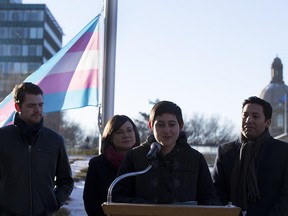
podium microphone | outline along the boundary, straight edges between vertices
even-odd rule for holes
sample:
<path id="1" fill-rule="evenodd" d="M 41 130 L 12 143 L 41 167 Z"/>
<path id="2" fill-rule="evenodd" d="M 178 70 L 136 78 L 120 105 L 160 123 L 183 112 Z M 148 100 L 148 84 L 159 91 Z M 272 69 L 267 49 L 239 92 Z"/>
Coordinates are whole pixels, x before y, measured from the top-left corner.
<path id="1" fill-rule="evenodd" d="M 127 177 L 139 175 L 143 174 L 150 170 L 152 166 L 152 164 L 148 164 L 150 165 L 145 169 L 141 171 L 132 172 L 124 174 L 121 175 L 116 178 L 111 184 L 108 189 L 107 199 L 107 203 L 112 203 L 112 191 L 116 183 L 117 183 L 121 180 Z"/>
<path id="2" fill-rule="evenodd" d="M 157 153 L 161 150 L 161 144 L 157 142 L 155 142 L 151 144 L 150 149 L 150 150 L 146 156 L 147 159 L 152 160 L 156 158 L 157 157 Z"/>
<path id="3" fill-rule="evenodd" d="M 112 203 L 112 191 L 116 183 L 123 179 L 124 178 L 132 176 L 140 175 L 145 173 L 149 171 L 153 165 L 153 163 L 151 163 L 147 168 L 141 171 L 132 172 L 124 174 L 121 175 L 116 178 L 111 184 L 108 189 L 107 200 L 107 204 Z M 161 144 L 157 143 L 159 142 L 155 142 L 151 144 L 150 149 L 150 150 L 146 156 L 149 160 L 152 160 L 156 158 L 157 154 L 160 150 L 161 148 Z"/>

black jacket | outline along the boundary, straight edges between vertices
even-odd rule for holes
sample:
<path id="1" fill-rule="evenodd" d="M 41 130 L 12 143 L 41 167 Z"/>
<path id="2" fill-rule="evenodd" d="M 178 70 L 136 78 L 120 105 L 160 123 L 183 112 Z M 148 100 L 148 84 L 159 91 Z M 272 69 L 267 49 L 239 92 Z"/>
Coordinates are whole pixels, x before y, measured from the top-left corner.
<path id="1" fill-rule="evenodd" d="M 106 158 L 104 154 L 95 157 L 90 160 L 85 182 L 85 185 L 83 195 L 84 204 L 86 212 L 89 216 L 105 216 L 101 205 L 107 201 L 107 195 L 108 189 L 113 180 L 116 178 L 117 170 Z"/>
<path id="2" fill-rule="evenodd" d="M 220 204 L 217 201 L 216 194 L 207 164 L 202 154 L 190 147 L 187 142 L 185 134 L 181 134 L 174 148 L 169 154 L 165 156 L 158 154 L 151 169 L 147 172 L 143 174 L 131 177 L 124 178 L 115 185 L 113 192 L 112 200 L 116 202 L 164 204 L 193 201 L 197 201 L 198 204 L 207 205 Z M 147 168 L 150 163 L 146 156 L 150 148 L 151 138 L 146 143 L 129 151 L 119 170 L 119 175 L 130 172 L 141 171 Z"/>
<path id="3" fill-rule="evenodd" d="M 64 144 L 63 138 L 55 132 L 43 126 L 38 130 L 34 140 L 27 141 L 19 127 L 12 125 L 0 128 L 0 215 L 26 215 L 24 216 L 50 215 L 59 209 L 67 199 L 72 191 L 73 187 L 73 182 L 70 165 Z"/>
<path id="4" fill-rule="evenodd" d="M 248 202 L 247 216 L 280 216 L 288 214 L 288 144 L 279 140 L 274 139 L 271 137 L 265 142 L 264 142 L 255 159 L 255 164 L 257 176 L 261 199 L 255 202 Z M 218 153 L 212 173 L 212 177 L 218 194 L 224 205 L 229 201 L 235 202 L 231 198 L 232 170 L 236 160 L 239 160 L 240 147 L 241 143 L 238 139 L 237 141 L 220 145 L 218 149 Z"/>

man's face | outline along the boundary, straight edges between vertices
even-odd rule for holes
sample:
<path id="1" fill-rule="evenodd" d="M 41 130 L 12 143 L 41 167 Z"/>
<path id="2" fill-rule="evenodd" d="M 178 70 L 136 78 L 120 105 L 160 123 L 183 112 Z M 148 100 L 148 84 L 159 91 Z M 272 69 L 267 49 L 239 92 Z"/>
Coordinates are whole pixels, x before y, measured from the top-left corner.
<path id="1" fill-rule="evenodd" d="M 264 131 L 264 130 L 270 126 L 271 120 L 272 119 L 265 120 L 265 117 L 262 105 L 250 103 L 245 105 L 242 111 L 242 127 L 241 134 L 249 140 L 253 140 L 260 136 Z"/>
<path id="2" fill-rule="evenodd" d="M 43 107 L 44 103 L 43 100 L 43 96 L 40 94 L 36 95 L 32 94 L 26 94 L 25 97 L 24 101 L 20 108 L 19 104 L 15 104 L 16 111 L 20 114 L 20 116 L 26 123 L 30 125 L 35 124 L 40 122 L 43 116 Z"/>
<path id="3" fill-rule="evenodd" d="M 155 118 L 154 125 L 152 125 L 152 122 L 149 122 L 149 126 L 151 130 L 152 130 L 156 140 L 161 144 L 162 144 L 162 149 L 160 150 L 164 151 L 164 150 L 168 152 L 172 150 L 175 145 L 177 140 L 179 136 L 179 134 L 182 128 L 180 127 L 178 122 L 176 116 L 168 113 L 165 113 Z"/>

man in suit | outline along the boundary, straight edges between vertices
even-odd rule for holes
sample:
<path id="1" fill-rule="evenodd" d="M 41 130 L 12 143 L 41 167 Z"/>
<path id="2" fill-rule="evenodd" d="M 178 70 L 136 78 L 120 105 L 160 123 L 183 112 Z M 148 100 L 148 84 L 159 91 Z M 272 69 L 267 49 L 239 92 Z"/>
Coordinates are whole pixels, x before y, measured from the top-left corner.
<path id="1" fill-rule="evenodd" d="M 272 113 L 272 106 L 266 101 L 254 96 L 245 99 L 242 105 L 242 118 L 241 135 L 240 139 L 229 143 L 223 144 L 218 147 L 218 153 L 216 157 L 214 167 L 212 171 L 212 177 L 218 196 L 224 205 L 230 202 L 235 205 L 241 207 L 242 211 L 242 215 L 251 216 L 279 216 L 288 214 L 288 144 L 279 140 L 277 140 L 270 136 L 268 129 L 271 123 Z"/>

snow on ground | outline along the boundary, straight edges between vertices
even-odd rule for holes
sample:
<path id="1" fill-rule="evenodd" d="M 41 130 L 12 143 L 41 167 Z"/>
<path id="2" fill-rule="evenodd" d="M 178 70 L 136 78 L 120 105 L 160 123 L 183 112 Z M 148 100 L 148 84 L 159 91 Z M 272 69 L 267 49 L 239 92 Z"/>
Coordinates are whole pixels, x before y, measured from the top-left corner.
<path id="1" fill-rule="evenodd" d="M 70 194 L 70 198 L 66 205 L 62 206 L 66 208 L 70 211 L 70 216 L 87 216 L 87 215 L 84 209 L 84 205 L 82 195 L 83 197 L 84 181 L 79 181 L 81 182 L 75 182 L 74 188 L 71 195 Z"/>
<path id="2" fill-rule="evenodd" d="M 70 196 L 70 199 L 66 202 L 68 203 L 62 206 L 70 211 L 70 216 L 87 216 L 87 215 L 84 208 L 83 198 L 83 191 L 85 182 L 83 181 L 79 181 L 74 183 L 74 188 Z M 70 159 L 74 162 L 71 164 L 72 174 L 74 176 L 84 168 L 88 167 L 88 163 L 90 159 L 89 157 L 80 157 L 76 156 L 78 157 L 70 157 Z"/>

